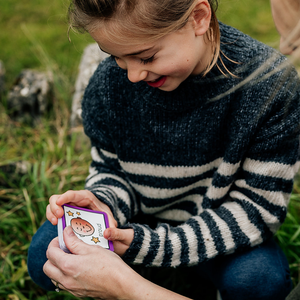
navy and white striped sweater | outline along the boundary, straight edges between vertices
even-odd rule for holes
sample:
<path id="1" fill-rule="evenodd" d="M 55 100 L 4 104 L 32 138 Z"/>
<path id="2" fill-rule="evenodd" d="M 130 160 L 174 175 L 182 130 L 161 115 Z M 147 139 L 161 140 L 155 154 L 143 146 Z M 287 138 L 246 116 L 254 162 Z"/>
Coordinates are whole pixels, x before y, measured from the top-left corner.
<path id="1" fill-rule="evenodd" d="M 222 53 L 237 63 L 230 62 L 223 56 L 226 67 L 238 77 L 224 77 L 216 67 L 203 78 L 199 76 L 189 78 L 174 91 L 166 92 L 148 86 L 145 82 L 131 83 L 127 78 L 126 72 L 118 67 L 113 59 L 109 58 L 100 64 L 87 87 L 82 105 L 85 131 L 92 143 L 92 162 L 86 188 L 94 193 L 98 198 L 109 206 L 120 226 L 134 229 L 134 240 L 122 259 L 128 262 L 152 266 L 174 267 L 182 265 L 195 265 L 218 255 L 232 253 L 237 250 L 258 245 L 273 235 L 285 218 L 294 176 L 298 169 L 299 129 L 300 120 L 299 81 L 294 68 L 279 68 L 286 59 L 275 51 L 232 28 L 220 23 Z M 157 221 L 156 227 L 131 221 L 139 214 L 142 220 L 150 219 Z"/>

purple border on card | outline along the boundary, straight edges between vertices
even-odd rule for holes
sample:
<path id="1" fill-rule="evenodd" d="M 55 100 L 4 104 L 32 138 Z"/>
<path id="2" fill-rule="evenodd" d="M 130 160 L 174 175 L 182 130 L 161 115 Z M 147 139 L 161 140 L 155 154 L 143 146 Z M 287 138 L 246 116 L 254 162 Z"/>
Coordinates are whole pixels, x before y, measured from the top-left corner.
<path id="1" fill-rule="evenodd" d="M 104 217 L 106 228 L 109 228 L 109 223 L 107 214 L 104 212 L 96 211 L 85 208 L 73 206 L 71 205 L 65 204 L 61 206 L 63 207 L 66 206 L 71 208 L 86 211 L 96 213 L 104 215 Z M 66 225 L 65 214 L 63 214 L 62 221 L 63 230 L 65 229 Z M 109 248 L 109 250 L 114 251 L 114 249 L 112 241 L 108 240 Z"/>

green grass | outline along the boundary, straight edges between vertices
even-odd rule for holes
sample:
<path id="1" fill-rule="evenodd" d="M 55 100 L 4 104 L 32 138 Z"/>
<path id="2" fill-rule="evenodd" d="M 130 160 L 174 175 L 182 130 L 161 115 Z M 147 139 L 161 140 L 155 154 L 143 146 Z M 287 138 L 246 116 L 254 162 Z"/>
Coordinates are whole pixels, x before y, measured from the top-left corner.
<path id="1" fill-rule="evenodd" d="M 80 58 L 84 47 L 93 41 L 86 35 L 71 34 L 72 43 L 68 42 L 67 33 L 66 11 L 69 1 L 58 0 L 50 2 L 38 0 L 25 1 L 12 0 L 0 2 L 0 58 L 4 63 L 6 70 L 6 89 L 11 87 L 15 78 L 22 69 L 28 68 L 46 71 L 50 69 L 54 74 L 55 97 L 52 111 L 34 127 L 11 120 L 7 115 L 5 94 L 0 105 L 0 165 L 23 160 L 29 161 L 32 167 L 29 173 L 19 177 L 0 174 L 0 299 L 14 300 L 37 299 L 75 299 L 69 293 L 45 293 L 30 280 L 27 270 L 26 261 L 27 251 L 32 237 L 37 229 L 45 220 L 45 209 L 49 198 L 52 194 L 61 193 L 69 189 L 81 189 L 88 172 L 89 157 L 89 147 L 80 128 L 75 132 L 70 132 L 69 123 L 71 100 Z M 273 24 L 268 0 L 253 1 L 249 0 L 222 0 L 217 14 L 221 20 L 270 45 L 277 46 L 278 36 Z M 277 239 L 287 255 L 290 265 L 294 283 L 298 282 L 300 274 L 300 225 L 300 180 L 297 178 L 289 209 L 287 219 L 277 235 Z"/>
<path id="2" fill-rule="evenodd" d="M 12 122 L 2 112 L 0 125 L 1 131 L 1 137 L 0 147 L 1 151 L 0 156 L 1 162 L 6 163 L 14 161 L 25 160 L 31 162 L 32 168 L 28 174 L 18 178 L 6 178 L 6 184 L 1 186 L 0 193 L 0 251 L 1 255 L 0 264 L 0 299 L 48 299 L 44 292 L 32 283 L 27 272 L 26 261 L 27 252 L 31 238 L 38 228 L 45 220 L 45 211 L 48 199 L 54 193 L 58 194 L 70 189 L 79 189 L 83 187 L 89 163 L 89 145 L 83 141 L 82 133 L 70 133 L 68 126 L 69 113 L 65 106 L 56 107 L 54 114 L 55 118 L 51 120 L 44 120 L 34 129 Z M 53 293 L 48 293 L 49 299 L 68 299 L 61 295 Z"/>
<path id="3" fill-rule="evenodd" d="M 83 48 L 92 40 L 86 35 L 81 35 L 71 34 L 72 43 L 68 42 L 67 33 L 68 27 L 66 17 L 66 12 L 68 4 L 68 0 L 59 0 L 48 2 L 40 0 L 23 1 L 13 0 L 0 2 L 0 18 L 1 30 L 0 37 L 1 43 L 0 58 L 5 64 L 7 71 L 7 80 L 9 87 L 21 69 L 28 68 L 46 69 L 55 67 L 73 82 L 77 72 L 78 64 Z M 40 47 L 45 53 L 45 57 L 41 56 Z"/>
<path id="4" fill-rule="evenodd" d="M 255 38 L 274 47 L 278 46 L 279 36 L 275 28 L 271 13 L 270 4 L 270 0 L 260 0 L 259 3 L 254 1 L 244 0 L 220 0 L 218 9 L 217 14 L 218 18 L 223 22 L 230 25 Z"/>
<path id="5" fill-rule="evenodd" d="M 300 182 L 299 175 L 295 181 L 293 193 L 290 201 L 289 208 L 286 220 L 277 233 L 276 236 L 278 242 L 285 253 L 288 259 L 294 285 L 300 282 L 300 250 L 299 252 L 300 241 Z"/>

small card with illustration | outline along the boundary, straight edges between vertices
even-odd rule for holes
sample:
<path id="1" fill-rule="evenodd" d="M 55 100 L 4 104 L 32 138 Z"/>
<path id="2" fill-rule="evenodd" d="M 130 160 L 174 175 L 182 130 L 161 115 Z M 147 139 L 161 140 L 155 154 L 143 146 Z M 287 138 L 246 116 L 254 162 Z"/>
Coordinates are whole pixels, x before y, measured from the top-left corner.
<path id="1" fill-rule="evenodd" d="M 103 237 L 103 233 L 105 229 L 109 227 L 108 218 L 106 212 L 94 211 L 89 209 L 78 207 L 73 206 L 66 204 L 62 206 L 64 214 L 62 218 L 58 219 L 58 226 L 57 224 L 58 231 L 59 245 L 61 249 L 68 253 L 71 253 L 66 246 L 63 237 L 63 231 L 67 226 L 71 226 L 76 236 L 84 242 L 90 245 L 98 245 L 110 250 L 114 252 L 112 241 L 109 241 Z"/>

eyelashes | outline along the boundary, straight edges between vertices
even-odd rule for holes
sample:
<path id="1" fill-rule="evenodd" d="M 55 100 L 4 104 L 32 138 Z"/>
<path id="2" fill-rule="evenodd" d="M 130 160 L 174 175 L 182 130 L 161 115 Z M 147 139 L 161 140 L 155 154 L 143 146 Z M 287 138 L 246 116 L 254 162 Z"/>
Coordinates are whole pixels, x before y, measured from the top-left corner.
<path id="1" fill-rule="evenodd" d="M 152 56 L 152 57 L 145 59 L 141 59 L 140 57 L 140 62 L 145 65 L 149 63 L 153 62 L 154 58 L 155 55 Z M 110 56 L 116 60 L 116 61 L 119 60 L 119 57 L 117 57 L 112 55 Z"/>
<path id="2" fill-rule="evenodd" d="M 145 65 L 149 63 L 153 62 L 154 58 L 154 54 L 153 56 L 147 59 L 141 59 L 141 63 L 143 63 Z"/>

